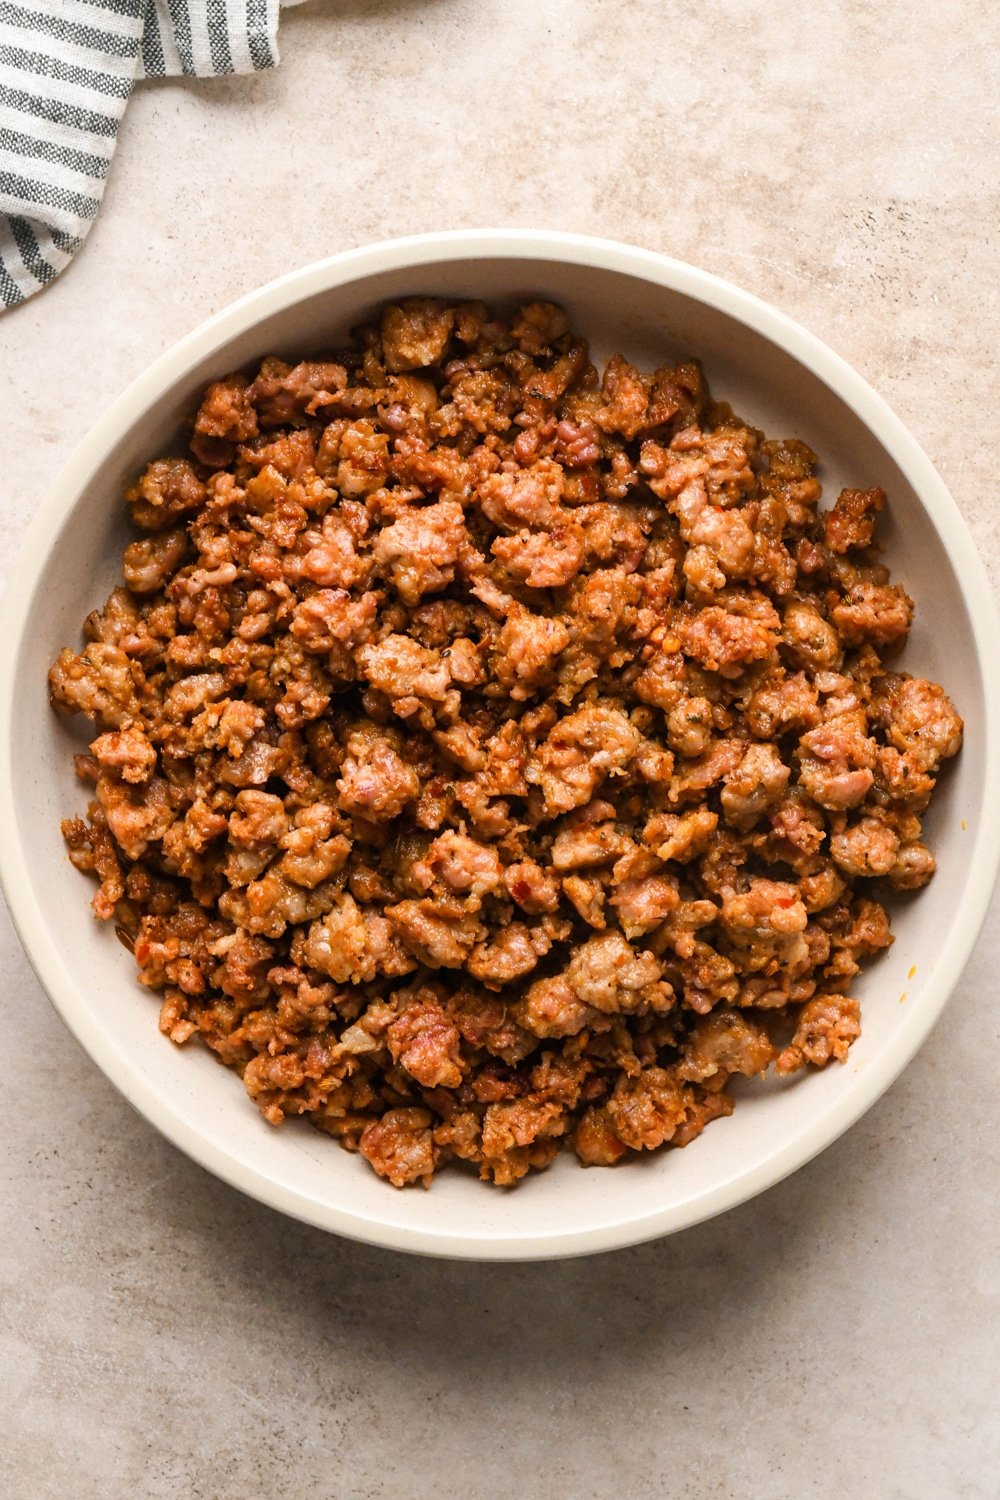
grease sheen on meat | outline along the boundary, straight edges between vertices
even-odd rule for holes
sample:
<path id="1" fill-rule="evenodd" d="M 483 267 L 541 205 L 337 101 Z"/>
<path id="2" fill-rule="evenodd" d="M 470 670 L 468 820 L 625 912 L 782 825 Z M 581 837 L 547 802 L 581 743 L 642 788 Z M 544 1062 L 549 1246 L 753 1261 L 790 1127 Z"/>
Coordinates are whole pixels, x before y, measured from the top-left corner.
<path id="1" fill-rule="evenodd" d="M 873 530 L 887 500 L 880 489 L 846 490 L 823 512 L 814 454 L 799 440 L 769 440 L 712 399 L 696 362 L 641 373 L 617 355 L 600 374 L 559 308 L 539 300 L 505 321 L 480 304 L 414 299 L 386 308 L 348 351 L 291 365 L 275 358 L 211 384 L 192 423 L 189 456 L 156 458 L 125 496 L 141 536 L 125 550 L 122 586 L 85 622 L 83 648 L 63 650 L 49 675 L 55 708 L 91 717 L 98 732 L 77 773 L 94 790 L 86 816 L 63 824 L 71 859 L 100 882 L 93 909 L 133 947 L 141 982 L 161 995 L 161 1030 L 178 1045 L 198 1036 L 236 1071 L 268 1122 L 305 1115 L 396 1186 L 428 1181 L 448 1161 L 472 1164 L 484 1180 L 508 1186 L 568 1146 L 585 1165 L 613 1165 L 665 1145 L 684 1146 L 733 1107 L 730 1079 L 842 1061 L 860 1029 L 860 1006 L 848 991 L 862 961 L 892 942 L 884 893 L 923 886 L 936 868 L 920 829 L 941 761 L 959 751 L 963 724 L 941 688 L 892 668 L 914 606 L 879 558 Z"/>

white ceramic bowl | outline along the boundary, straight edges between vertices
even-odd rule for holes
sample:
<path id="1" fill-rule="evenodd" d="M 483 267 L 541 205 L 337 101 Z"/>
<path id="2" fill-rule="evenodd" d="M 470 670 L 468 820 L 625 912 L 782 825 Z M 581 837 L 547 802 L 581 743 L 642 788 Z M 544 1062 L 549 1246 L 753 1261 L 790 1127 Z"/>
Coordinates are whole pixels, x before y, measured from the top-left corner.
<path id="1" fill-rule="evenodd" d="M 846 1130 L 895 1079 L 934 1024 L 974 945 L 996 875 L 1000 838 L 995 788 L 1000 781 L 1000 636 L 992 593 L 960 513 L 919 446 L 869 386 L 830 350 L 773 308 L 707 274 L 643 250 L 578 236 L 510 231 L 426 235 L 349 252 L 287 275 L 218 314 L 164 355 L 111 406 L 69 461 L 31 528 L 0 620 L 0 870 L 16 925 L 39 978 L 70 1029 L 127 1099 L 174 1143 L 221 1178 L 274 1207 L 331 1231 L 402 1250 L 464 1258 L 533 1259 L 600 1251 L 665 1235 L 744 1201 L 800 1166 Z M 382 299 L 423 292 L 507 302 L 533 292 L 561 302 L 600 357 L 617 350 L 652 367 L 673 352 L 701 356 L 715 393 L 770 434 L 800 436 L 818 451 L 828 498 L 844 483 L 885 486 L 893 509 L 883 535 L 893 572 L 917 600 L 916 621 L 902 665 L 944 682 L 966 720 L 965 749 L 943 778 L 926 826 L 941 869 L 930 886 L 894 913 L 895 946 L 857 982 L 865 1028 L 847 1063 L 781 1086 L 746 1087 L 733 1117 L 713 1124 L 694 1145 L 609 1171 L 582 1170 L 568 1157 L 507 1193 L 445 1171 L 429 1191 L 393 1191 L 361 1162 L 303 1124 L 267 1127 L 235 1078 L 201 1048 L 175 1049 L 157 1032 L 155 1001 L 134 981 L 131 957 L 89 911 L 90 888 L 65 858 L 58 821 L 82 802 L 69 759 L 77 736 L 49 711 L 46 671 L 60 646 L 78 641 L 82 619 L 115 585 L 126 530 L 121 490 L 144 461 L 166 450 L 204 382 L 270 352 L 294 354 L 336 343 Z"/>

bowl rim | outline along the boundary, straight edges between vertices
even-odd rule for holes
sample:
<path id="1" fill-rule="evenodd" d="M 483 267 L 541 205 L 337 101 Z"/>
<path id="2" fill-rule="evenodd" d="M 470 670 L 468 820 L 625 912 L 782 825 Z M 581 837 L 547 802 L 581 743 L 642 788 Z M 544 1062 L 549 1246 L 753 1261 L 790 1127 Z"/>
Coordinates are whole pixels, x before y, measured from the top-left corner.
<path id="1" fill-rule="evenodd" d="M 0 879 L 13 921 L 36 976 L 67 1027 L 127 1101 L 177 1147 L 223 1181 L 281 1212 L 325 1230 L 385 1248 L 446 1258 L 497 1261 L 548 1259 L 609 1251 L 675 1233 L 747 1201 L 804 1165 L 857 1121 L 904 1070 L 941 1014 L 979 937 L 1000 865 L 1000 807 L 984 804 L 969 856 L 966 900 L 945 937 L 918 1006 L 909 1012 L 897 1044 L 873 1060 L 843 1099 L 836 1100 L 765 1160 L 677 1206 L 657 1207 L 587 1228 L 497 1235 L 464 1230 L 417 1230 L 377 1221 L 344 1205 L 321 1203 L 233 1156 L 204 1130 L 188 1124 L 79 1005 L 49 942 L 51 927 L 31 890 L 29 850 L 21 843 L 14 796 L 12 747 L 18 726 L 14 690 L 17 663 L 35 592 L 63 522 L 125 431 L 194 364 L 265 318 L 319 292 L 382 272 L 474 259 L 557 261 L 623 273 L 689 296 L 744 324 L 806 366 L 862 420 L 903 472 L 927 512 L 963 586 L 984 687 L 984 779 L 987 786 L 1000 782 L 1000 618 L 988 575 L 958 506 L 916 440 L 877 392 L 840 356 L 786 314 L 724 279 L 661 253 L 606 239 L 559 231 L 508 228 L 448 231 L 404 237 L 347 250 L 282 275 L 225 307 L 168 348 L 109 405 L 68 458 L 28 528 L 0 609 L 0 829 Z"/>

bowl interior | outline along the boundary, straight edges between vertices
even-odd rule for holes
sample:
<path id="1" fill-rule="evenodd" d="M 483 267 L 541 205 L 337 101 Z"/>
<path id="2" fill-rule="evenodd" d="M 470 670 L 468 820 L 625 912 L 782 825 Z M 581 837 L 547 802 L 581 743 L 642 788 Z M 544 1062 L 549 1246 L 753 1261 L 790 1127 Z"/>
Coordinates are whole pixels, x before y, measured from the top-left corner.
<path id="1" fill-rule="evenodd" d="M 738 1178 L 744 1195 L 809 1156 L 858 1113 L 866 1073 L 897 1053 L 905 1060 L 941 1001 L 934 970 L 946 957 L 944 941 L 977 874 L 970 853 L 984 796 L 986 723 L 984 683 L 972 619 L 957 571 L 909 480 L 860 415 L 800 361 L 730 314 L 636 274 L 547 259 L 485 256 L 395 269 L 315 290 L 235 336 L 222 336 L 96 457 L 65 526 L 54 536 L 36 585 L 15 668 L 16 730 L 10 752 L 18 839 L 30 854 L 24 903 L 37 905 L 48 925 L 25 935 L 67 1021 L 128 1096 L 181 1146 L 240 1186 L 314 1222 L 389 1244 L 472 1255 L 545 1254 L 626 1242 L 698 1219 L 732 1196 Z M 265 1126 L 235 1076 L 194 1045 L 179 1051 L 157 1033 L 157 1001 L 135 983 L 131 960 L 110 931 L 89 915 L 90 887 L 65 858 L 58 822 L 85 801 L 69 759 L 80 736 L 49 711 L 45 672 L 62 645 L 79 643 L 81 620 L 118 582 L 118 560 L 127 535 L 120 492 L 146 459 L 177 447 L 180 423 L 206 380 L 271 352 L 293 356 L 335 345 L 384 298 L 420 291 L 506 303 L 537 294 L 563 303 L 599 358 L 617 351 L 649 367 L 682 353 L 700 356 L 715 394 L 772 436 L 800 436 L 818 452 L 827 502 L 842 484 L 885 486 L 892 510 L 881 534 L 894 575 L 917 600 L 916 622 L 901 665 L 943 682 L 967 721 L 966 749 L 941 782 L 926 828 L 941 873 L 918 898 L 896 903 L 895 944 L 854 986 L 864 1008 L 864 1032 L 845 1065 L 782 1085 L 746 1088 L 733 1117 L 713 1124 L 689 1149 L 659 1154 L 614 1171 L 584 1171 L 568 1158 L 509 1192 L 489 1190 L 457 1171 L 444 1172 L 429 1192 L 394 1192 L 359 1161 L 304 1125 Z"/>

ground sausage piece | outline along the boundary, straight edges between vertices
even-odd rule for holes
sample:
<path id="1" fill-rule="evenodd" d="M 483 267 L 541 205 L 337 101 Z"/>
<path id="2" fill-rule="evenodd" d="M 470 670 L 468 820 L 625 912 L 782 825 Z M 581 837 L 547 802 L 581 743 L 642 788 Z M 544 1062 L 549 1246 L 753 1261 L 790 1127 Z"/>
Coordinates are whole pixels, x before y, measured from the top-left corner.
<path id="1" fill-rule="evenodd" d="M 482 939 L 484 928 L 476 918 L 453 903 L 448 905 L 425 899 L 420 901 L 408 900 L 385 908 L 386 915 L 404 945 L 421 962 L 432 968 L 463 968 L 476 943 Z"/>
<path id="2" fill-rule="evenodd" d="M 427 1088 L 441 1087 L 456 1088 L 462 1081 L 459 1032 L 440 1005 L 433 998 L 425 997 L 406 1005 L 397 1018 L 389 1025 L 386 1036 L 392 1058 L 417 1082 Z"/>
<path id="3" fill-rule="evenodd" d="M 372 731 L 372 726 L 362 726 L 349 736 L 341 774 L 336 783 L 341 809 L 375 821 L 386 821 L 396 818 L 408 804 L 416 799 L 420 791 L 420 782 L 416 772 L 399 754 L 400 742 L 398 738 Z"/>
<path id="4" fill-rule="evenodd" d="M 687 863 L 703 854 L 709 846 L 719 821 L 718 814 L 708 808 L 699 808 L 680 815 L 656 814 L 646 825 L 642 833 L 643 842 L 651 846 L 659 859 L 665 862 Z"/>
<path id="5" fill-rule="evenodd" d="M 380 974 L 402 974 L 416 966 L 394 938 L 392 924 L 376 912 L 359 907 L 351 895 L 346 894 L 321 918 L 310 926 L 303 942 L 302 956 L 309 965 L 341 984 L 370 982 Z"/>
<path id="6" fill-rule="evenodd" d="M 122 568 L 124 580 L 130 590 L 137 594 L 154 593 L 165 586 L 189 551 L 189 540 L 185 528 L 176 528 L 157 532 L 148 537 L 132 543 L 124 551 Z"/>
<path id="7" fill-rule="evenodd" d="M 963 722 L 940 686 L 889 667 L 908 634 L 913 608 L 874 545 L 883 491 L 846 489 L 824 512 L 815 454 L 797 440 L 770 440 L 715 402 L 695 361 L 643 371 L 618 354 L 599 370 L 561 308 L 536 299 L 505 318 L 481 303 L 417 296 L 383 307 L 347 349 L 295 363 L 274 357 L 209 384 L 188 427 L 188 452 L 149 462 L 124 495 L 136 532 L 123 552 L 122 581 L 49 672 L 53 707 L 92 723 L 75 765 L 86 808 L 62 825 L 70 861 L 95 879 L 94 915 L 117 926 L 172 1042 L 201 1041 L 238 1074 L 266 1122 L 308 1119 L 396 1186 L 428 1181 L 443 1162 L 465 1161 L 487 1182 L 510 1187 L 569 1148 L 584 1165 L 616 1165 L 645 1150 L 685 1146 L 734 1107 L 732 1079 L 842 1060 L 860 1029 L 860 1006 L 842 993 L 867 959 L 892 943 L 888 910 L 869 893 L 919 890 L 936 870 L 921 827 L 942 762 L 960 750 Z"/>
<path id="8" fill-rule="evenodd" d="M 564 1113 L 556 1104 L 546 1101 L 519 1100 L 511 1104 L 499 1103 L 489 1105 L 483 1118 L 482 1135 L 483 1162 L 481 1168 L 481 1176 L 499 1186 L 511 1186 L 531 1169 L 546 1166 L 555 1154 L 556 1144 L 549 1138 L 563 1133 L 566 1123 Z"/>
<path id="9" fill-rule="evenodd" d="M 766 659 L 772 655 L 776 642 L 773 632 L 763 625 L 742 615 L 732 614 L 722 608 L 713 606 L 702 611 L 681 627 L 680 633 L 685 652 L 709 671 L 728 677 L 737 676 L 753 663 Z"/>
<path id="10" fill-rule="evenodd" d="M 560 620 L 531 614 L 526 611 L 516 611 L 506 622 L 496 637 L 493 669 L 499 682 L 508 687 L 512 700 L 525 700 L 530 698 L 538 686 L 551 672 L 556 660 L 571 641 L 570 631 Z"/>
<path id="11" fill-rule="evenodd" d="M 831 621 L 848 647 L 868 643 L 883 648 L 895 644 L 905 638 L 910 628 L 913 610 L 912 600 L 900 586 L 861 581 L 851 586 L 844 602 L 836 604 L 831 612 Z"/>
<path id="12" fill-rule="evenodd" d="M 566 971 L 566 978 L 577 997 L 586 1004 L 606 1013 L 640 1013 L 646 1010 L 666 1011 L 672 1003 L 673 997 L 669 986 L 661 978 L 661 965 L 652 953 L 631 948 L 619 932 L 592 936 L 573 955 Z"/>
<path id="13" fill-rule="evenodd" d="M 671 1138 L 671 1146 L 682 1148 L 688 1145 L 715 1119 L 727 1117 L 733 1112 L 734 1104 L 732 1097 L 723 1092 L 702 1092 L 687 1100 L 687 1114 L 684 1120 Z"/>
<path id="14" fill-rule="evenodd" d="M 396 306 L 387 306 L 382 319 L 382 339 L 386 368 L 394 373 L 433 366 L 443 357 L 455 322 L 455 309 L 433 299 L 425 298 L 411 298 Z"/>
<path id="15" fill-rule="evenodd" d="M 331 669 L 337 669 L 337 675 L 354 675 L 341 670 L 345 649 L 364 643 L 370 634 L 377 610 L 376 594 L 366 593 L 353 600 L 344 588 L 321 588 L 296 605 L 291 622 L 291 633 L 302 645 L 305 650 L 324 656 L 331 652 Z M 343 576 L 343 572 L 330 565 L 325 552 L 323 566 L 313 565 L 319 549 L 312 549 L 303 562 L 303 572 L 316 581 L 329 582 Z"/>
<path id="16" fill-rule="evenodd" d="M 424 647 L 405 636 L 391 635 L 375 645 L 363 647 L 358 654 L 359 665 L 370 682 L 388 697 L 396 700 L 423 697 L 438 701 L 443 700 L 450 685 L 450 674 L 446 662 L 438 652 Z"/>
<path id="17" fill-rule="evenodd" d="M 870 878 L 886 875 L 894 868 L 900 845 L 899 835 L 881 819 L 864 818 L 842 832 L 832 835 L 830 841 L 831 857 L 840 870 L 849 876 Z"/>
<path id="18" fill-rule="evenodd" d="M 556 911 L 559 898 L 559 881 L 534 860 L 526 860 L 513 863 L 504 870 L 502 878 L 504 886 L 513 900 L 529 914 L 539 915 Z"/>
<path id="19" fill-rule="evenodd" d="M 541 944 L 534 940 L 531 932 L 522 923 L 514 923 L 504 929 L 489 943 L 476 945 L 468 959 L 468 972 L 490 989 L 497 989 L 523 977 L 534 969 L 550 945 L 543 935 Z"/>
<path id="20" fill-rule="evenodd" d="M 836 630 L 815 608 L 803 602 L 793 601 L 786 607 L 783 620 L 782 642 L 786 654 L 796 666 L 816 670 L 839 667 L 843 654 L 841 643 Z"/>
<path id="21" fill-rule="evenodd" d="M 751 880 L 747 892 L 725 891 L 721 912 L 721 922 L 735 941 L 747 943 L 770 941 L 780 946 L 806 929 L 807 917 L 797 886 L 791 883 L 756 878 Z"/>
<path id="22" fill-rule="evenodd" d="M 593 1023 L 598 1014 L 594 1008 L 580 999 L 568 978 L 558 976 L 553 978 L 540 980 L 531 985 L 524 996 L 514 1006 L 514 1012 L 519 1024 L 528 1032 L 539 1038 L 564 1037 L 576 1035 L 586 1026 Z"/>
<path id="23" fill-rule="evenodd" d="M 661 1067 L 643 1069 L 637 1077 L 622 1076 L 617 1083 L 607 1106 L 607 1114 L 613 1130 L 623 1145 L 634 1150 L 653 1150 L 671 1138 L 684 1122 L 687 1111 L 681 1087 L 674 1073 Z"/>
<path id="24" fill-rule="evenodd" d="M 928 848 L 919 841 L 915 840 L 901 845 L 887 874 L 890 885 L 895 889 L 906 890 L 918 889 L 926 885 L 936 871 L 936 861 Z"/>
<path id="25" fill-rule="evenodd" d="M 139 727 L 108 732 L 92 742 L 89 749 L 99 764 L 111 771 L 117 771 L 125 781 L 133 784 L 148 782 L 157 764 L 156 750 Z"/>
<path id="26" fill-rule="evenodd" d="M 125 492 L 135 524 L 153 532 L 169 527 L 184 514 L 197 511 L 205 502 L 206 490 L 190 462 L 185 459 L 170 458 L 157 460 L 150 464 L 135 485 Z"/>
<path id="27" fill-rule="evenodd" d="M 209 385 L 195 420 L 195 432 L 209 437 L 236 442 L 242 442 L 256 435 L 258 431 L 257 413 L 251 401 L 251 390 L 249 382 L 243 376 L 235 375 Z"/>
<path id="28" fill-rule="evenodd" d="M 915 768 L 924 771 L 935 771 L 941 760 L 955 755 L 961 746 L 963 723 L 943 691 L 936 683 L 889 673 L 881 682 L 875 700 L 877 720 L 884 728 L 893 746 L 910 757 Z"/>
<path id="29" fill-rule="evenodd" d="M 142 858 L 152 846 L 160 842 L 175 818 L 167 783 L 162 778 L 152 778 L 142 788 L 100 778 L 97 783 L 97 794 L 109 831 L 127 858 L 134 861 Z"/>
<path id="30" fill-rule="evenodd" d="M 561 872 L 585 868 L 608 863 L 622 852 L 625 842 L 612 823 L 593 824 L 589 823 L 575 824 L 568 819 L 554 839 L 550 853 L 553 868 Z"/>
<path id="31" fill-rule="evenodd" d="M 578 574 L 586 556 L 580 529 L 574 526 L 559 526 L 550 531 L 535 533 L 521 531 L 512 536 L 497 536 L 491 547 L 492 554 L 504 562 L 512 573 L 530 588 L 543 589 L 564 587 Z"/>
<path id="32" fill-rule="evenodd" d="M 501 862 L 495 850 L 463 834 L 448 831 L 432 842 L 423 858 L 414 867 L 414 872 L 428 888 L 436 881 L 452 892 L 470 895 L 477 898 L 499 889 L 503 872 Z"/>
<path id="33" fill-rule="evenodd" d="M 775 1065 L 780 1074 L 792 1073 L 808 1063 L 821 1068 L 832 1059 L 843 1062 L 851 1044 L 860 1034 L 860 1006 L 856 1000 L 840 995 L 821 995 L 803 1005 L 793 1039 L 777 1058 Z"/>
<path id="34" fill-rule="evenodd" d="M 239 791 L 234 800 L 234 808 L 228 823 L 230 841 L 238 847 L 250 847 L 257 845 L 276 844 L 288 830 L 288 820 L 281 797 L 252 789 Z"/>
<path id="35" fill-rule="evenodd" d="M 862 802 L 874 784 L 875 743 L 864 731 L 862 716 L 855 712 L 849 712 L 830 720 L 803 735 L 799 743 L 800 753 L 799 781 L 820 807 L 836 810 L 854 808 Z"/>
<path id="36" fill-rule="evenodd" d="M 627 1155 L 628 1149 L 615 1132 L 610 1114 L 606 1107 L 589 1107 L 583 1114 L 573 1134 L 572 1141 L 573 1149 L 584 1166 L 614 1166 Z"/>
<path id="37" fill-rule="evenodd" d="M 720 1009 L 698 1019 L 694 1024 L 679 1071 L 680 1078 L 700 1083 L 721 1074 L 726 1075 L 737 1073 L 749 1076 L 764 1073 L 774 1058 L 775 1050 L 763 1028 L 736 1011 Z"/>
<path id="38" fill-rule="evenodd" d="M 640 736 L 628 719 L 617 709 L 595 704 L 564 717 L 540 747 L 527 769 L 527 780 L 541 787 L 549 815 L 566 812 L 587 802 L 598 784 L 606 777 L 623 773 L 639 749 Z"/>
<path id="39" fill-rule="evenodd" d="M 747 725 L 753 735 L 761 739 L 770 739 L 780 734 L 796 731 L 800 734 L 816 725 L 820 717 L 816 688 L 805 673 L 798 673 L 788 678 L 779 674 L 755 691 L 749 702 L 746 712 Z"/>
<path id="40" fill-rule="evenodd" d="M 884 509 L 886 497 L 881 487 L 868 490 L 843 489 L 833 508 L 824 517 L 824 534 L 826 546 L 834 553 L 842 554 L 854 549 L 864 549 L 871 545 L 877 516 Z"/>
<path id="41" fill-rule="evenodd" d="M 333 362 L 304 361 L 291 368 L 279 359 L 265 358 L 251 388 L 252 399 L 262 428 L 278 427 L 303 421 L 322 407 L 333 404 L 336 397 L 344 392 L 347 384 L 347 372 L 344 366 Z"/>
<path id="42" fill-rule="evenodd" d="M 107 921 L 114 917 L 117 905 L 125 897 L 126 887 L 118 851 L 107 825 L 102 820 L 93 819 L 87 824 L 81 818 L 63 821 L 61 828 L 69 857 L 74 866 L 83 872 L 96 874 L 101 884 L 92 900 L 92 907 L 99 920 Z"/>
<path id="43" fill-rule="evenodd" d="M 525 525 L 549 528 L 562 524 L 569 519 L 560 504 L 564 486 L 563 473 L 559 466 L 550 460 L 541 460 L 528 469 L 508 469 L 486 476 L 479 488 L 479 500 L 483 513 L 496 526 L 512 531 L 521 531 Z"/>
<path id="44" fill-rule="evenodd" d="M 562 892 L 582 918 L 592 927 L 603 931 L 607 925 L 605 910 L 605 899 L 606 893 L 600 879 L 570 874 L 562 880 Z"/>
<path id="45" fill-rule="evenodd" d="M 379 533 L 372 553 L 376 562 L 386 569 L 401 599 L 412 606 L 425 594 L 440 591 L 454 580 L 454 568 L 466 539 L 463 508 L 456 501 L 446 500 L 420 509 L 406 511 L 392 524 Z"/>
<path id="46" fill-rule="evenodd" d="M 448 997 L 448 1010 L 463 1038 L 471 1047 L 482 1049 L 512 1065 L 529 1055 L 537 1045 L 537 1039 L 529 1035 L 518 1026 L 501 997 L 467 985 Z"/>
<path id="47" fill-rule="evenodd" d="M 677 881 L 674 877 L 662 875 L 651 875 L 622 881 L 616 888 L 611 898 L 611 905 L 616 911 L 626 937 L 630 939 L 645 934 L 660 925 L 678 907 L 680 900 Z"/>
<path id="48" fill-rule="evenodd" d="M 751 744 L 747 748 L 739 767 L 726 775 L 720 799 L 724 815 L 729 823 L 742 830 L 752 827 L 766 811 L 780 801 L 791 775 L 790 768 L 784 765 L 777 750 L 773 745 Z"/>
<path id="49" fill-rule="evenodd" d="M 667 719 L 667 737 L 671 748 L 689 758 L 700 756 L 708 748 L 711 738 L 713 721 L 711 703 L 705 697 L 698 696 L 684 698 L 670 709 Z"/>
<path id="50" fill-rule="evenodd" d="M 54 706 L 68 713 L 82 712 L 103 727 L 120 728 L 140 716 L 137 692 L 139 670 L 118 646 L 93 641 L 79 655 L 67 649 L 61 652 L 49 675 L 50 693 Z"/>
<path id="51" fill-rule="evenodd" d="M 377 1173 L 398 1188 L 416 1182 L 429 1185 L 435 1170 L 437 1155 L 430 1126 L 433 1118 L 428 1110 L 417 1108 L 390 1109 L 366 1126 L 361 1136 L 358 1150 Z"/>

